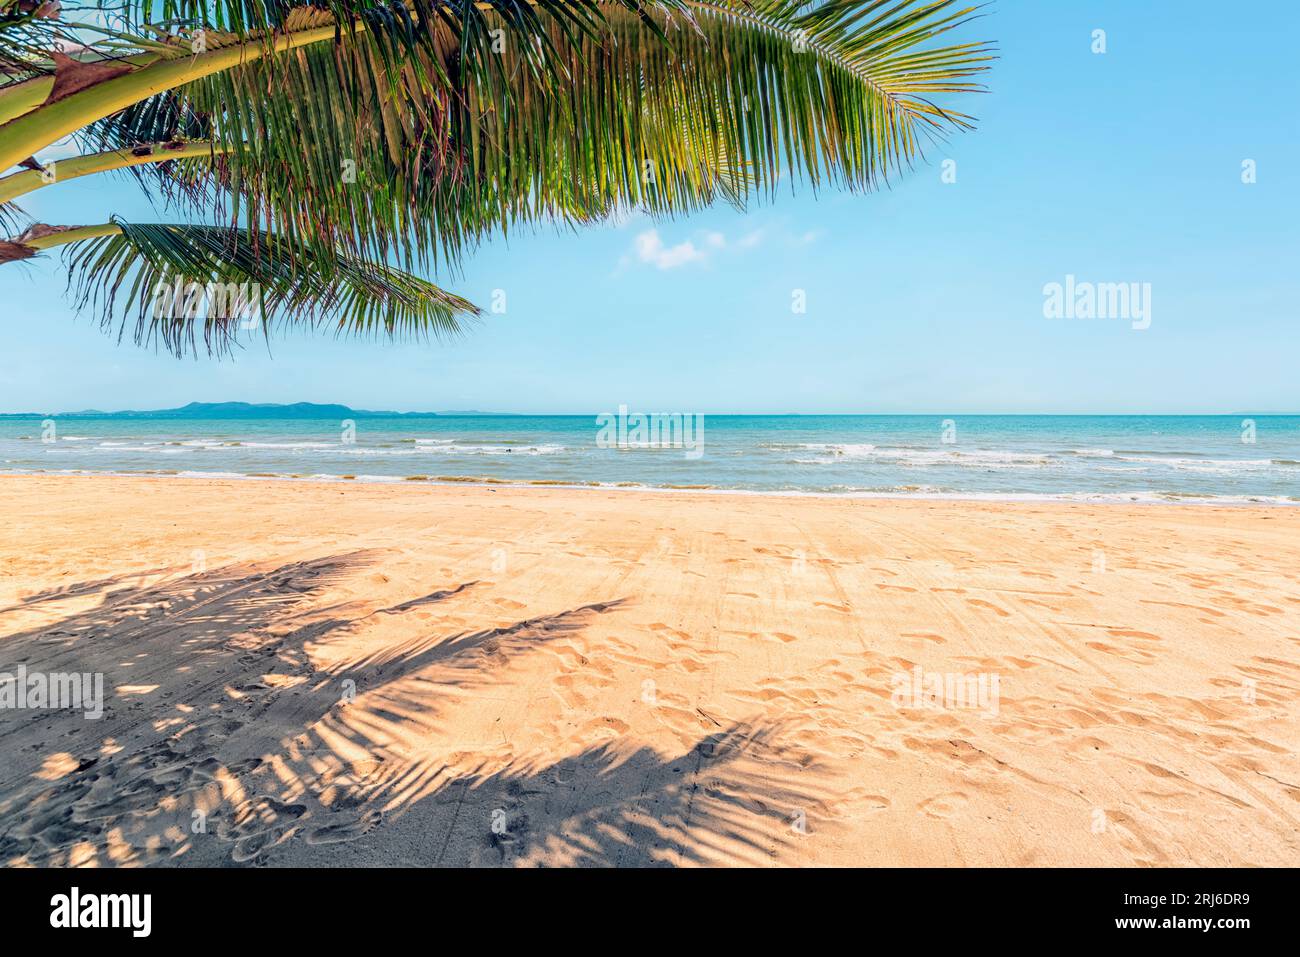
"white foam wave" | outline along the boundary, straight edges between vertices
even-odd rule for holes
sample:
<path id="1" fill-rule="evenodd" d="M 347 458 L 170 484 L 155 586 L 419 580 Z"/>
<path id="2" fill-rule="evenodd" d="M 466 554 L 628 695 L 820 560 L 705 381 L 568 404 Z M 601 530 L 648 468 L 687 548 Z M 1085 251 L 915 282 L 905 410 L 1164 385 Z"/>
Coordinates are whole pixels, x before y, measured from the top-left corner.
<path id="1" fill-rule="evenodd" d="M 870 444 L 805 443 L 801 448 L 820 452 L 827 457 L 819 459 L 793 459 L 800 464 L 822 464 L 848 459 L 871 459 L 883 465 L 895 465 L 919 467 L 948 466 L 990 468 L 1043 468 L 1053 463 L 1050 454 L 999 450 L 966 450 L 962 449 L 936 450 L 874 446 Z"/>

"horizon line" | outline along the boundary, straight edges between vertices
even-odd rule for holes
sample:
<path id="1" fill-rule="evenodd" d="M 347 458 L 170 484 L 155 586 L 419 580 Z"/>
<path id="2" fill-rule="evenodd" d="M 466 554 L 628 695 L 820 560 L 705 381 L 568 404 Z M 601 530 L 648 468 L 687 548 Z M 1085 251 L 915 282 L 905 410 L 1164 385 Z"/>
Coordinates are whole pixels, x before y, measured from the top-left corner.
<path id="1" fill-rule="evenodd" d="M 1146 411 L 1044 411 L 1038 412 L 996 411 L 964 411 L 853 412 L 825 411 L 806 412 L 784 411 L 776 412 L 762 411 L 722 412 L 712 411 L 665 411 L 650 408 L 633 408 L 624 404 L 630 414 L 661 415 L 699 415 L 717 417 L 955 417 L 959 416 L 1004 417 L 1218 417 L 1257 416 L 1300 417 L 1300 411 L 1251 410 L 1162 412 Z M 359 408 L 340 402 L 320 403 L 304 401 L 298 402 L 236 402 L 198 403 L 216 405 L 240 403 L 255 406 L 338 405 L 353 411 L 375 414 L 420 415 L 455 417 L 494 416 L 540 417 L 582 417 L 618 414 L 614 411 L 538 411 L 522 412 L 510 410 L 412 410 Z M 184 407 L 178 406 L 158 409 L 122 409 L 111 411 L 95 409 L 69 410 L 57 412 L 24 410 L 0 412 L 0 416 L 20 417 L 98 415 L 110 416 L 128 413 L 172 412 Z"/>

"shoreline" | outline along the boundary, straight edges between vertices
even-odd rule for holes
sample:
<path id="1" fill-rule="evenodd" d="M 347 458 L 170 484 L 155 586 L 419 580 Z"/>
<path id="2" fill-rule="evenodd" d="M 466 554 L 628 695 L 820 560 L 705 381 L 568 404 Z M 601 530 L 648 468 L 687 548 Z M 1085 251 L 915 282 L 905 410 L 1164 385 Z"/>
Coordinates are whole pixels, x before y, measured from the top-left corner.
<path id="1" fill-rule="evenodd" d="M 90 478 L 252 482 L 339 486 L 399 485 L 445 487 L 582 490 L 656 494 L 679 492 L 709 495 L 733 495 L 746 497 L 901 502 L 1005 503 L 1116 506 L 1167 506 L 1280 509 L 1300 507 L 1300 497 L 1234 495 L 1206 496 L 1184 493 L 1137 491 L 1129 492 L 1007 493 L 995 492 L 919 492 L 849 490 L 840 492 L 791 489 L 768 490 L 696 485 L 651 485 L 629 482 L 568 482 L 557 480 L 508 479 L 485 476 L 440 476 L 417 474 L 407 476 L 246 473 L 187 470 L 157 470 L 130 472 L 87 470 L 14 470 L 0 470 L 0 480 L 12 477 L 45 478 Z"/>

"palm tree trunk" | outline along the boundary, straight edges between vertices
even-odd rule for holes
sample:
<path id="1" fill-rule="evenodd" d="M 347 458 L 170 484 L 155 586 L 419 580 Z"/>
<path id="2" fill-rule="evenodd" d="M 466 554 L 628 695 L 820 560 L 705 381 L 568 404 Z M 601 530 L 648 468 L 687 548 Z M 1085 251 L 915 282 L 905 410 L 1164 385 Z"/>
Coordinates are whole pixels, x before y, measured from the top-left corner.
<path id="1" fill-rule="evenodd" d="M 259 39 L 190 57 L 157 61 L 121 76 L 109 79 L 55 102 L 40 106 L 0 126 L 0 171 L 6 170 L 60 139 L 135 103 L 177 86 L 257 60 L 268 53 L 279 54 L 302 46 L 333 39 L 337 26 L 331 24 L 279 35 L 269 42 Z M 365 25 L 358 23 L 352 29 L 363 30 Z"/>
<path id="2" fill-rule="evenodd" d="M 92 174 L 153 163 L 197 157 L 206 157 L 225 152 L 226 146 L 205 140 L 186 143 L 178 149 L 170 149 L 162 145 L 153 145 L 150 152 L 142 155 L 130 150 L 116 150 L 84 155 L 49 163 L 46 168 L 52 171 L 52 175 L 45 175 L 39 170 L 26 170 L 0 178 L 0 203 L 8 202 L 42 187 Z"/>

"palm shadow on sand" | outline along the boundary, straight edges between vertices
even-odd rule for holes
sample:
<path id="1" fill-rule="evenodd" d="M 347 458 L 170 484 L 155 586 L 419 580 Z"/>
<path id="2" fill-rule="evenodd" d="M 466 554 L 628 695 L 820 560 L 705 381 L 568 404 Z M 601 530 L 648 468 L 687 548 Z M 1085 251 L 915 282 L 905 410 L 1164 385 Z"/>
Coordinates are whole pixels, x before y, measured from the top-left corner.
<path id="1" fill-rule="evenodd" d="M 446 726 L 456 709 L 475 707 L 475 694 L 509 691 L 508 666 L 552 640 L 580 632 L 599 616 L 618 613 L 624 599 L 595 602 L 500 626 L 384 642 L 360 658 L 338 666 L 315 664 L 310 650 L 349 633 L 362 634 L 372 618 L 430 611 L 479 584 L 450 584 L 390 607 L 318 606 L 323 590 L 381 559 L 376 552 L 355 552 L 267 568 L 241 564 L 147 587 L 124 588 L 111 578 L 63 590 L 68 594 L 106 596 L 99 606 L 6 638 L 0 671 L 21 662 L 48 671 L 102 672 L 110 704 L 99 722 L 65 711 L 0 711 L 0 744 L 11 758 L 0 773 L 0 861 L 7 864 L 208 865 L 292 863 L 454 865 L 572 864 L 594 866 L 766 862 L 802 835 L 802 823 L 826 807 L 810 757 L 783 745 L 779 723 L 732 724 L 666 754 L 622 736 L 568 756 L 447 754 L 418 747 Z"/>

